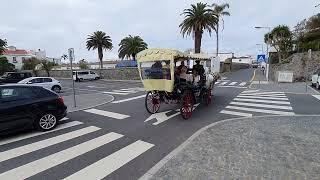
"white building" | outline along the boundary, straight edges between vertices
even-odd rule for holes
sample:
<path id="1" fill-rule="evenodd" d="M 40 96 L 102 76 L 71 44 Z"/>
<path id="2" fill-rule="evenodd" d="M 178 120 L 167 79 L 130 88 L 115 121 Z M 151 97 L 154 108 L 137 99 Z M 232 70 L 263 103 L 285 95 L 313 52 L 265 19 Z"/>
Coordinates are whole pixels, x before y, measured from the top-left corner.
<path id="1" fill-rule="evenodd" d="M 9 63 L 13 63 L 11 64 L 15 65 L 15 69 L 21 70 L 21 69 L 23 65 L 23 61 L 32 57 L 36 57 L 35 56 L 31 54 L 27 51 L 22 49 L 17 49 L 17 48 L 13 46 L 9 46 L 4 52 L 2 56 L 6 57 L 8 59 Z"/>

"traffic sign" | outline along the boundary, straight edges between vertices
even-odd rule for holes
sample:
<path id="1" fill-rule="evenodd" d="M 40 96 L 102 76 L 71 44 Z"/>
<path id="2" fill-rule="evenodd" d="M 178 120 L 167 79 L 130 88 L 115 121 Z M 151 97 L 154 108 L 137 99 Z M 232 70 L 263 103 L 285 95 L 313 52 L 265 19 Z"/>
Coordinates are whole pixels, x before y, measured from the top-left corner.
<path id="1" fill-rule="evenodd" d="M 69 58 L 70 62 L 74 61 L 74 49 L 73 48 L 69 48 L 68 50 Z"/>
<path id="2" fill-rule="evenodd" d="M 266 55 L 264 54 L 260 55 L 258 55 L 257 58 L 257 62 L 266 62 Z"/>

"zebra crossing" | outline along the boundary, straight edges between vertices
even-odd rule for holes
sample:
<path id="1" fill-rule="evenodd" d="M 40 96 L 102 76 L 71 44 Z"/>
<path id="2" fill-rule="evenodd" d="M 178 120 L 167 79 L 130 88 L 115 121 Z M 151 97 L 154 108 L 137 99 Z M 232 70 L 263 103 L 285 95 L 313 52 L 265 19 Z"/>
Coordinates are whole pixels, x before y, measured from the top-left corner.
<path id="1" fill-rule="evenodd" d="M 26 179 L 41 173 L 50 173 L 50 169 L 76 160 L 76 158 L 85 161 L 88 156 L 83 156 L 83 155 L 103 146 L 112 146 L 112 142 L 124 140 L 125 135 L 114 132 L 104 132 L 101 128 L 94 126 L 86 126 L 82 123 L 77 121 L 66 122 L 58 126 L 55 130 L 48 132 L 33 132 L 20 136 L 12 137 L 8 139 L 0 140 L 0 179 L 7 180 L 5 179 L 15 180 Z M 65 178 L 68 179 L 101 179 L 106 177 L 123 166 L 154 147 L 155 145 L 141 140 L 137 140 L 132 143 L 126 143 L 125 147 L 101 158 L 81 169 L 74 172 L 70 171 Z M 75 145 L 59 150 L 52 154 L 46 155 L 39 157 L 39 151 L 44 151 L 48 148 L 53 148 L 57 145 L 61 144 L 67 142 Z M 17 157 L 22 164 L 7 170 L 4 164 L 12 163 Z M 37 154 L 36 159 L 32 161 L 24 160 L 24 156 L 32 155 Z M 79 144 L 75 143 L 77 138 L 82 137 L 87 140 Z M 60 132 L 63 130 L 63 133 L 58 135 L 54 135 L 53 131 Z M 11 149 L 1 148 L 10 145 Z M 43 139 L 44 135 L 49 136 L 48 138 Z"/>
<path id="2" fill-rule="evenodd" d="M 266 114 L 279 115 L 294 115 L 293 109 L 288 98 L 287 97 L 284 92 L 267 92 L 259 90 L 248 90 L 241 93 L 223 110 L 219 113 L 230 115 L 244 117 L 249 117 Z"/>
<path id="3" fill-rule="evenodd" d="M 223 81 L 218 81 L 214 84 L 217 85 L 219 87 L 233 87 L 246 88 L 249 83 L 247 82 L 229 81 L 227 80 L 221 80 Z"/>

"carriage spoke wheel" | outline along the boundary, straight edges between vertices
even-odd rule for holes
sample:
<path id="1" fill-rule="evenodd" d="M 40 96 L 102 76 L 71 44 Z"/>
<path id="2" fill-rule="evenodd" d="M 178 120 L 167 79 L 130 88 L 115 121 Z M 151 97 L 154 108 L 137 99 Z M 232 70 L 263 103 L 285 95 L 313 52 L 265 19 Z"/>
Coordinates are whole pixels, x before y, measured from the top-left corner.
<path id="1" fill-rule="evenodd" d="M 160 108 L 160 97 L 159 93 L 153 92 L 148 92 L 146 96 L 145 103 L 146 108 L 149 113 L 153 114 L 158 112 Z"/>
<path id="2" fill-rule="evenodd" d="M 193 106 L 193 97 L 191 93 L 192 92 L 185 92 L 182 98 L 182 106 L 180 110 L 180 112 L 182 116 L 184 119 L 188 119 L 192 116 Z"/>

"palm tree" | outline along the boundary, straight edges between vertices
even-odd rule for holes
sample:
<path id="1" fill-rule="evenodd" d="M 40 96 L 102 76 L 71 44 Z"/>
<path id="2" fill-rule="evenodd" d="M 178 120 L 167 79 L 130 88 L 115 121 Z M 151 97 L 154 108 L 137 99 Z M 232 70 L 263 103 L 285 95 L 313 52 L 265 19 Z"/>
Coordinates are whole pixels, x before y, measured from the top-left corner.
<path id="1" fill-rule="evenodd" d="M 209 9 L 207 4 L 205 3 L 201 3 L 201 2 L 196 4 L 196 5 L 192 4 L 190 9 L 184 9 L 183 13 L 180 15 L 184 15 L 184 19 L 182 23 L 178 26 L 181 28 L 181 32 L 183 36 L 188 36 L 192 34 L 194 38 L 194 45 L 195 53 L 200 53 L 201 51 L 201 46 L 202 36 L 205 30 L 207 30 L 210 35 L 211 35 L 212 30 L 215 30 L 217 19 L 213 14 L 213 10 Z"/>
<path id="2" fill-rule="evenodd" d="M 87 38 L 86 46 L 88 50 L 93 50 L 98 49 L 98 55 L 100 62 L 100 69 L 104 68 L 103 67 L 103 61 L 102 63 L 103 57 L 103 50 L 110 50 L 113 48 L 112 41 L 109 35 L 108 37 L 105 32 L 100 31 L 96 31 Z M 101 75 L 101 70 L 100 73 Z"/>
<path id="3" fill-rule="evenodd" d="M 120 47 L 118 51 L 119 55 L 119 58 L 124 59 L 124 58 L 128 58 L 132 57 L 134 61 L 136 58 L 137 53 L 148 48 L 148 46 L 140 36 L 133 36 L 129 35 L 129 36 L 122 39 L 119 45 Z"/>
<path id="4" fill-rule="evenodd" d="M 224 28 L 224 21 L 223 16 L 230 16 L 230 13 L 224 9 L 229 8 L 229 4 L 227 3 L 226 3 L 219 5 L 214 3 L 210 6 L 213 7 L 213 15 L 217 17 L 217 21 L 218 21 L 216 24 L 215 28 L 216 34 L 216 45 L 217 43 L 216 50 L 216 56 L 218 56 L 219 52 L 219 25 L 220 19 L 223 23 L 223 27 L 222 31 Z"/>

